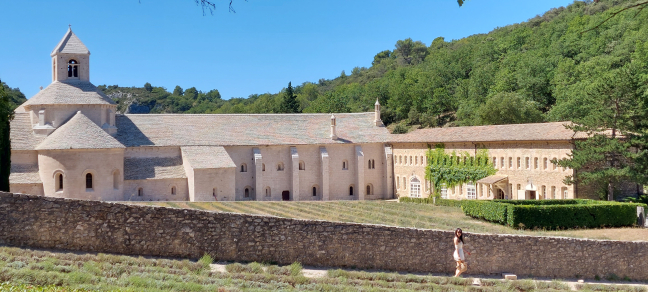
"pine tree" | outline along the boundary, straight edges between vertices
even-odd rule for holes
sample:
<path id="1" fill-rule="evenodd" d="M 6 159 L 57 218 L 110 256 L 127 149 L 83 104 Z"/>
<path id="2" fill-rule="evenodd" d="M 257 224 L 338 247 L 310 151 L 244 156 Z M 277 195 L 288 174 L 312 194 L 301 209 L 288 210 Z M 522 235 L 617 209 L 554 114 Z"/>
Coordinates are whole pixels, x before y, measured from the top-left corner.
<path id="1" fill-rule="evenodd" d="M 588 137 L 584 140 L 576 140 L 574 149 L 568 158 L 556 161 L 559 166 L 573 168 L 575 176 L 566 177 L 565 182 L 569 184 L 574 183 L 597 186 L 606 191 L 609 202 L 614 199 L 614 189 L 617 184 L 624 181 L 632 181 L 638 183 L 645 183 L 646 174 L 640 169 L 646 168 L 636 160 L 646 152 L 645 142 L 647 126 L 646 122 L 646 98 L 640 77 L 641 73 L 636 66 L 629 64 L 621 68 L 610 72 L 601 78 L 598 83 L 594 84 L 584 97 L 580 107 L 588 113 L 582 118 L 573 120 L 574 124 L 568 127 L 578 133 L 584 133 Z"/>
<path id="2" fill-rule="evenodd" d="M 13 113 L 8 94 L 5 94 L 4 85 L 0 80 L 0 191 L 9 191 L 9 179 L 11 163 L 10 134 L 10 122 L 13 117 Z"/>
<path id="3" fill-rule="evenodd" d="M 299 107 L 299 103 L 297 100 L 292 87 L 291 82 L 289 82 L 288 87 L 285 92 L 283 101 L 281 107 L 281 111 L 285 113 L 300 113 Z"/>

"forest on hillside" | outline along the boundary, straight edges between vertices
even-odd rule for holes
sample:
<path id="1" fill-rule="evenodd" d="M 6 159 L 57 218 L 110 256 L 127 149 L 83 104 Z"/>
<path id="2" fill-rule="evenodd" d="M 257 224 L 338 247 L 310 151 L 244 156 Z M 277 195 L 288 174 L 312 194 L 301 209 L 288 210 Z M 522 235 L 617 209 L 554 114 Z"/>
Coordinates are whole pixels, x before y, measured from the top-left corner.
<path id="1" fill-rule="evenodd" d="M 628 2 L 616 0 L 577 1 L 566 7 L 555 8 L 525 22 L 498 28 L 486 34 L 479 34 L 456 40 L 447 41 L 442 37 L 435 38 L 429 45 L 410 39 L 397 41 L 393 50 L 385 50 L 376 54 L 370 68 L 358 67 L 335 78 L 303 83 L 294 87 L 294 94 L 299 104 L 298 112 L 355 112 L 372 111 L 374 102 L 378 98 L 383 106 L 382 115 L 384 123 L 396 125 L 396 132 L 403 132 L 411 125 L 430 127 L 476 125 L 572 120 L 589 115 L 587 107 L 583 105 L 586 95 L 608 74 L 633 63 L 632 75 L 645 76 L 648 56 L 648 38 L 647 13 L 638 13 L 634 10 L 625 11 L 593 30 L 589 30 Z M 253 94 L 246 98 L 222 99 L 217 89 L 202 93 L 194 87 L 185 89 L 177 85 L 172 91 L 146 83 L 144 87 L 120 87 L 116 85 L 102 85 L 98 87 L 117 102 L 121 113 L 285 113 L 284 101 L 287 92 Z"/>

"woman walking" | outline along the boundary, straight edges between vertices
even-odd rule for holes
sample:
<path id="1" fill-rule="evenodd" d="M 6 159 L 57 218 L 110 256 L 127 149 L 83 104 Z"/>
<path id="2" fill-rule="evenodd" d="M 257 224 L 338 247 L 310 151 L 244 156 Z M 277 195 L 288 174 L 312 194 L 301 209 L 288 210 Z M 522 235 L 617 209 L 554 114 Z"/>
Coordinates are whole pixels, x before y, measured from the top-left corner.
<path id="1" fill-rule="evenodd" d="M 463 234 L 461 229 L 457 228 L 455 231 L 455 235 L 453 240 L 455 249 L 453 256 L 456 263 L 456 270 L 455 277 L 459 277 L 461 274 L 467 270 L 467 264 L 465 263 L 464 250 L 469 256 L 471 252 L 469 252 L 463 248 L 464 243 L 463 238 Z"/>

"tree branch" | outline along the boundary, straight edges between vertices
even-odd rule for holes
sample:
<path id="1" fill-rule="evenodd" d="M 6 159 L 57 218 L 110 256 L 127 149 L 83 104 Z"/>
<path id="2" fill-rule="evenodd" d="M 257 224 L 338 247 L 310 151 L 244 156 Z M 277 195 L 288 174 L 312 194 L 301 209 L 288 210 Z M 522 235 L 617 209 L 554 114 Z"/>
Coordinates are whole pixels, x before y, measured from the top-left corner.
<path id="1" fill-rule="evenodd" d="M 619 14 L 620 13 L 630 9 L 639 7 L 637 12 L 635 16 L 640 12 L 648 5 L 648 1 L 642 1 L 623 8 L 615 12 L 614 12 L 607 18 L 595 26 L 591 28 L 581 32 L 581 34 L 594 30 L 600 27 L 600 26 Z"/>

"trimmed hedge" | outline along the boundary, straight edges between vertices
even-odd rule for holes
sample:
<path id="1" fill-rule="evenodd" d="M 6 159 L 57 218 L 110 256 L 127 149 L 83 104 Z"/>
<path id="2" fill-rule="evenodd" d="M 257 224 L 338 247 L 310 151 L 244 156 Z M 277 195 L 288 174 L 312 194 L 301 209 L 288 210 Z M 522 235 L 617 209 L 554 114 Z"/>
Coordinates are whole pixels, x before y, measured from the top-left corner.
<path id="1" fill-rule="evenodd" d="M 426 204 L 433 204 L 434 202 L 433 198 L 419 198 L 403 197 L 399 197 L 399 202 L 419 203 Z M 440 206 L 461 207 L 462 205 L 463 200 L 453 200 L 437 198 L 436 201 L 436 206 Z"/>
<path id="2" fill-rule="evenodd" d="M 586 228 L 612 227 L 631 226 L 636 224 L 636 206 L 645 206 L 644 204 L 611 202 L 577 199 L 575 200 L 528 200 L 512 201 L 502 200 L 488 201 L 466 200 L 462 202 L 462 209 L 466 215 L 477 218 L 517 228 L 540 228 L 547 229 Z"/>

